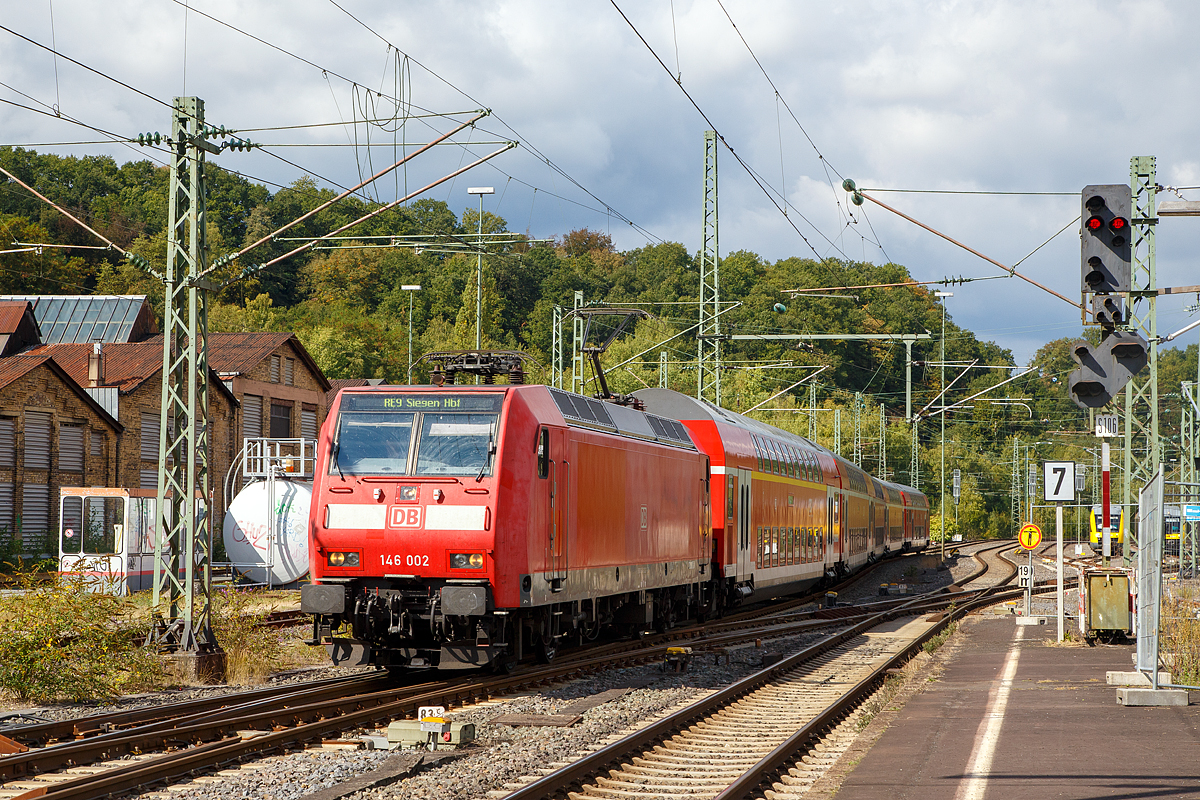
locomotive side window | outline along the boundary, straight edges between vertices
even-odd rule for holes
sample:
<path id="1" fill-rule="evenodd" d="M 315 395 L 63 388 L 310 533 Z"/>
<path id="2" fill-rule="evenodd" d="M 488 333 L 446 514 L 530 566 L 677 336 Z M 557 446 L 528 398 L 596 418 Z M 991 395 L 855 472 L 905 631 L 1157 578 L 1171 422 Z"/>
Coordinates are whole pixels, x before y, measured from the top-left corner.
<path id="1" fill-rule="evenodd" d="M 539 432 L 537 456 L 538 470 L 538 478 L 544 478 L 548 477 L 549 471 L 550 455 L 549 428 L 542 427 Z"/>

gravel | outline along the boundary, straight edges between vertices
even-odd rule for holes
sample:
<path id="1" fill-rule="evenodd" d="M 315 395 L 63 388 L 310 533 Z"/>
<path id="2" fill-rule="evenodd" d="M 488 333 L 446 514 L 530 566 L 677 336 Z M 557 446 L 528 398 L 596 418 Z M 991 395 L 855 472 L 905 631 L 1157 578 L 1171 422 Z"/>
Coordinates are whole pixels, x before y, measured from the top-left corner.
<path id="1" fill-rule="evenodd" d="M 272 686 L 292 685 L 337 677 L 348 677 L 358 673 L 374 671 L 372 667 L 334 667 L 330 666 L 287 671 L 271 677 L 266 683 L 256 686 L 227 685 L 207 687 L 189 687 L 152 693 L 124 696 L 111 703 L 82 703 L 60 704 L 38 707 L 24 707 L 14 704 L 0 704 L 0 729 L 40 721 L 55 721 L 76 719 L 93 715 L 174 704 L 196 699 L 227 695 Z"/>
<path id="2" fill-rule="evenodd" d="M 713 655 L 696 654 L 687 673 L 668 673 L 654 665 L 612 671 L 540 690 L 450 712 L 453 722 L 471 722 L 476 726 L 476 741 L 462 751 L 462 756 L 425 767 L 412 776 L 390 785 L 364 790 L 351 796 L 360 800 L 480 798 L 556 762 L 579 755 L 608 737 L 644 723 L 761 669 L 765 652 L 793 653 L 825 637 L 826 633 L 813 633 L 768 641 L 762 650 L 752 645 L 729 649 L 718 665 Z M 318 751 L 314 750 L 268 759 L 220 782 L 199 782 L 171 787 L 171 800 L 230 800 L 234 798 L 297 798 L 367 770 L 392 753 L 385 751 Z M 582 714 L 583 720 L 568 728 L 495 725 L 490 722 L 503 714 L 553 714 L 579 700 L 612 689 L 632 687 L 626 694 Z"/>

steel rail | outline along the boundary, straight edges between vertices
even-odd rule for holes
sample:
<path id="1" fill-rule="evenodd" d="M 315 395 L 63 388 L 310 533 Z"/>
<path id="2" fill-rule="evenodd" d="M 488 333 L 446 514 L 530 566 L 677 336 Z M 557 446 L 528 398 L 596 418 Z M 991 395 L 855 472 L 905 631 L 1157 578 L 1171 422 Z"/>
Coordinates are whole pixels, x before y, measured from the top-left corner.
<path id="1" fill-rule="evenodd" d="M 577 787 L 617 763 L 634 755 L 763 686 L 795 667 L 825 653 L 884 622 L 917 612 L 916 603 L 928 603 L 926 599 L 918 598 L 910 610 L 902 607 L 882 612 L 827 640 L 808 647 L 776 664 L 739 681 L 683 709 L 582 758 L 507 795 L 505 800 L 537 800 L 558 795 L 573 787 Z M 787 751 L 781 746 L 750 770 L 759 777 L 747 776 L 743 780 L 750 785 L 749 792 L 760 785 L 762 778 L 790 757 L 814 735 L 860 701 L 882 680 L 888 670 L 905 661 L 947 625 L 974 609 L 1019 594 L 1024 590 L 1000 590 L 1000 585 L 973 591 L 975 598 L 946 615 L 925 633 L 846 694 L 854 696 L 840 698 L 815 720 L 788 739 L 793 749 Z M 733 794 L 728 797 L 741 797 L 745 794 Z M 1050 591 L 1054 587 L 1046 587 L 1040 591 Z"/>

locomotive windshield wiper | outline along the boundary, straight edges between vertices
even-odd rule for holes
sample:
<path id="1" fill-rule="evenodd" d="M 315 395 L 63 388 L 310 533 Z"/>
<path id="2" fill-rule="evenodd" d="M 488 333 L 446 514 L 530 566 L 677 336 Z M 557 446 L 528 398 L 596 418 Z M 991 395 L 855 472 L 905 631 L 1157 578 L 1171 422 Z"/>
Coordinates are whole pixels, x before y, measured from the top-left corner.
<path id="1" fill-rule="evenodd" d="M 478 474 L 475 480 L 478 484 L 481 480 L 490 463 L 491 457 L 495 453 L 495 448 L 493 436 L 491 430 L 489 430 L 488 446 L 484 461 Z"/>
<path id="2" fill-rule="evenodd" d="M 340 463 L 340 438 L 334 445 L 333 452 L 333 457 L 340 476 L 343 481 L 345 480 Z"/>

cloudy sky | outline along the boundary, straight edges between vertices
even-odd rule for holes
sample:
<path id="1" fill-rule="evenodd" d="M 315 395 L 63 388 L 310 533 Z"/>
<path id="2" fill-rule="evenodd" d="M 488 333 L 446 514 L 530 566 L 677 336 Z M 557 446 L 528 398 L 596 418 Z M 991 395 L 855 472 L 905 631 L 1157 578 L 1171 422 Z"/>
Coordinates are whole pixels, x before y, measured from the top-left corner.
<path id="1" fill-rule="evenodd" d="M 712 126 L 758 177 L 756 182 L 726 148 L 719 155 L 720 251 L 751 250 L 769 260 L 814 255 L 904 264 L 918 280 L 996 277 L 999 269 L 874 205 L 852 210 L 839 184 L 848 176 L 877 196 L 907 214 L 1076 300 L 1079 289 L 1078 193 L 1085 184 L 1128 182 L 1130 156 L 1156 155 L 1159 184 L 1176 187 L 1200 186 L 1197 32 L 1200 4 L 1151 2 L 787 2 L 728 0 L 417 2 L 410 0 L 188 0 L 32 0 L 7 0 L 0 38 L 0 142 L 64 154 L 109 153 L 120 161 L 165 155 L 134 145 L 91 143 L 108 138 L 53 115 L 53 111 L 121 137 L 170 128 L 167 104 L 176 94 L 200 96 L 211 124 L 240 129 L 314 126 L 248 133 L 266 152 L 224 153 L 216 161 L 275 188 L 310 170 L 324 185 L 348 186 L 390 164 L 407 144 L 424 142 L 480 107 L 494 115 L 444 145 L 369 189 L 372 197 L 395 199 L 515 139 L 521 146 L 428 193 L 462 213 L 470 186 L 495 186 L 485 205 L 516 229 L 544 238 L 582 227 L 608 231 L 622 249 L 668 239 L 699 248 L 703 131 Z M 947 309 L 957 322 L 1006 347 L 1023 363 L 1047 340 L 1079 333 L 1079 310 L 1017 278 L 953 286 Z M 1193 253 L 1200 244 L 1200 220 L 1172 218 L 1158 225 L 1159 286 L 1200 284 Z M 1160 301 L 1159 333 L 1174 331 L 1195 318 L 1196 294 Z M 1196 342 L 1195 330 L 1176 343 Z"/>

